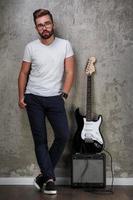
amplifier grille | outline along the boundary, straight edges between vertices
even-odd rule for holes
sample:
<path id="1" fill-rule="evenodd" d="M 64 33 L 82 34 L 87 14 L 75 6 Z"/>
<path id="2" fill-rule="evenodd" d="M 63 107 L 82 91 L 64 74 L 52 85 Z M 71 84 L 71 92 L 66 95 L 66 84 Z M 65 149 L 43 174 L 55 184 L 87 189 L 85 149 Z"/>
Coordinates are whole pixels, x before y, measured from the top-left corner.
<path id="1" fill-rule="evenodd" d="M 79 155 L 74 155 L 72 158 L 72 176 L 71 178 L 72 186 L 82 186 L 101 187 L 105 187 L 106 174 L 105 171 L 105 154 L 91 155 L 85 156 L 81 154 Z"/>

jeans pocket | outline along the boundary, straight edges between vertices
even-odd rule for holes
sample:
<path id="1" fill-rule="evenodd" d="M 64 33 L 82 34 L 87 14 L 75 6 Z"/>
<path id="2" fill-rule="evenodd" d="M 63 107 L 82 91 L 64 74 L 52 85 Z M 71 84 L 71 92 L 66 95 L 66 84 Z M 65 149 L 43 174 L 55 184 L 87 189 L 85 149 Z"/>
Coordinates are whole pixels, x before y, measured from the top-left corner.
<path id="1" fill-rule="evenodd" d="M 27 105 L 29 103 L 30 95 L 31 94 L 25 94 L 24 97 L 24 101 Z"/>

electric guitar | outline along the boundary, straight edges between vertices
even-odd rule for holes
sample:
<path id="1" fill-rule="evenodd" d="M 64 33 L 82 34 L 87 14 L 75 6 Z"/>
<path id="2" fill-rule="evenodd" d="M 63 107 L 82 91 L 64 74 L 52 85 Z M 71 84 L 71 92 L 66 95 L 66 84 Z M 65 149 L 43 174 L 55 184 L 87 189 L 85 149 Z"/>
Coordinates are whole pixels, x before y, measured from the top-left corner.
<path id="1" fill-rule="evenodd" d="M 100 132 L 100 128 L 102 121 L 102 117 L 100 114 L 96 120 L 92 119 L 91 104 L 91 79 L 92 75 L 95 71 L 95 67 L 94 65 L 96 61 L 96 59 L 95 57 L 91 57 L 88 61 L 85 70 L 85 72 L 87 76 L 87 90 L 86 109 L 86 117 L 81 115 L 79 111 L 79 107 L 75 112 L 75 115 L 78 127 L 73 139 L 73 148 L 74 152 L 81 153 L 97 153 L 102 151 L 104 142 L 103 139 L 102 135 Z"/>

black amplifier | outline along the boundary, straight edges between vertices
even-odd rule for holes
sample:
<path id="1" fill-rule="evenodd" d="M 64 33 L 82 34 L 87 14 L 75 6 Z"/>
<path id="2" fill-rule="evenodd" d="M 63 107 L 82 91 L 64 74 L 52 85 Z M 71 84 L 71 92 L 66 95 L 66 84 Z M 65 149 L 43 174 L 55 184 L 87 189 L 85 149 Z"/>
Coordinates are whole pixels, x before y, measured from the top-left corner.
<path id="1" fill-rule="evenodd" d="M 104 153 L 90 154 L 82 154 L 78 153 L 73 155 L 72 154 L 72 159 L 71 184 L 72 187 L 87 187 L 94 188 L 92 187 L 100 188 L 104 188 L 106 185 L 106 156 Z"/>

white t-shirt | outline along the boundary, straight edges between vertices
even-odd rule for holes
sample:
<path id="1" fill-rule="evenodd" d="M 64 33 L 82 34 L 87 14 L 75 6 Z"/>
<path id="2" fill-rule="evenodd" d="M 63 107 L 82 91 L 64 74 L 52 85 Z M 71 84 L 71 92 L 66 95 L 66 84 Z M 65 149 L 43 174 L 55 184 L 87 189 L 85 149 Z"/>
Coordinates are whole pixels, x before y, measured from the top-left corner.
<path id="1" fill-rule="evenodd" d="M 73 56 L 73 51 L 70 42 L 67 40 L 55 37 L 54 41 L 49 45 L 45 45 L 38 39 L 29 43 L 26 45 L 24 54 L 23 61 L 30 62 L 31 62 L 31 70 L 29 76 L 28 82 L 27 84 L 25 93 L 29 93 L 41 96 L 53 96 L 58 95 L 61 93 L 62 89 L 62 82 L 64 71 L 64 59 Z"/>

